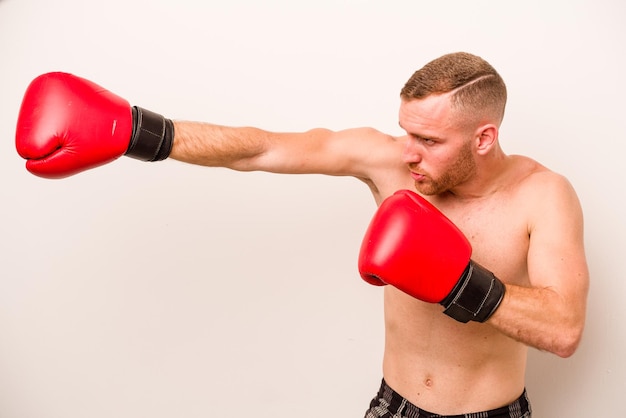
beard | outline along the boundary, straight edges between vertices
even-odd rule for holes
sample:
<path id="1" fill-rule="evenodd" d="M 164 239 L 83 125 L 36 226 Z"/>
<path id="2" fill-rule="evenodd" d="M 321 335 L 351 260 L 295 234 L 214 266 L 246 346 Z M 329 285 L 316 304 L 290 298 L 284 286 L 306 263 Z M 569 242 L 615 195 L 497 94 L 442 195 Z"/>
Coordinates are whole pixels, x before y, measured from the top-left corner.
<path id="1" fill-rule="evenodd" d="M 435 178 L 425 172 L 425 179 L 415 182 L 415 187 L 417 191 L 424 195 L 437 195 L 449 191 L 469 178 L 476 173 L 476 163 L 473 157 L 471 149 L 471 143 L 467 142 L 459 152 L 459 154 L 452 164 L 444 170 L 443 174 L 437 178 Z"/>

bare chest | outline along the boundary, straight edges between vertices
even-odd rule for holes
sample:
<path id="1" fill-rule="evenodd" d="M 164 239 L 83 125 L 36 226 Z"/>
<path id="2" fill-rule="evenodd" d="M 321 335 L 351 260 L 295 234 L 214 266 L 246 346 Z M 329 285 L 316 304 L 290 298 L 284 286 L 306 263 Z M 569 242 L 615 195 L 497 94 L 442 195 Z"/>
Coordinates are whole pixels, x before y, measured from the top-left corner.
<path id="1" fill-rule="evenodd" d="M 528 216 L 525 212 L 524 205 L 512 199 L 501 198 L 441 208 L 445 214 L 455 223 L 468 239 L 472 246 L 472 259 L 490 270 L 504 282 L 521 285 L 528 284 L 527 261 L 529 242 Z"/>

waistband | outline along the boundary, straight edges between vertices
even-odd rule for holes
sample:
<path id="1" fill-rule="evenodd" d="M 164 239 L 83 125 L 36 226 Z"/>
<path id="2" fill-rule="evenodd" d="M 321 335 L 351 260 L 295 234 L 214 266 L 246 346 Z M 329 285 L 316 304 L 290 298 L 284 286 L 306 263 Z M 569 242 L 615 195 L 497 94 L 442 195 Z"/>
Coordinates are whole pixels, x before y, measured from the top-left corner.
<path id="1" fill-rule="evenodd" d="M 512 418 L 519 418 L 530 417 L 531 409 L 530 403 L 525 389 L 519 398 L 514 401 L 510 404 L 499 408 L 486 411 L 469 413 L 460 415 L 444 416 L 426 411 L 414 405 L 407 400 L 388 386 L 383 378 L 378 395 L 378 399 L 383 401 L 388 405 L 388 410 L 393 415 L 400 413 L 402 417 L 413 418 Z"/>

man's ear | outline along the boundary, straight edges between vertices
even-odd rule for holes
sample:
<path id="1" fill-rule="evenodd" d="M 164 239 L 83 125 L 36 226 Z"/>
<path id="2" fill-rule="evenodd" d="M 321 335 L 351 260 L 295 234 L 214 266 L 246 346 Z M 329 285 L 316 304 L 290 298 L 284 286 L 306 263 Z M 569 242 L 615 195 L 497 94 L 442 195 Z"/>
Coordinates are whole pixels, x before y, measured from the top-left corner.
<path id="1" fill-rule="evenodd" d="M 480 154 L 484 154 L 488 153 L 491 148 L 497 143 L 498 137 L 498 129 L 496 125 L 491 124 L 487 124 L 481 126 L 476 132 L 476 136 L 477 152 Z"/>

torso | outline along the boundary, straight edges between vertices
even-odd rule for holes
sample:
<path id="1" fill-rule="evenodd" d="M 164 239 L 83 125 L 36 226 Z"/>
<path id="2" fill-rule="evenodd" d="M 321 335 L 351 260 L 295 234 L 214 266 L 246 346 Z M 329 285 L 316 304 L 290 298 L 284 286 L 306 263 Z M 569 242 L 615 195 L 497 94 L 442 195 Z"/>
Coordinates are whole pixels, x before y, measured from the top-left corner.
<path id="1" fill-rule="evenodd" d="M 459 323 L 442 313 L 443 307 L 437 304 L 424 303 L 388 285 L 385 289 L 385 328 L 386 336 L 383 366 L 384 378 L 392 388 L 420 408 L 442 414 L 458 414 L 493 409 L 507 404 L 519 397 L 523 390 L 527 350 L 526 346 L 504 335 L 489 325 L 472 322 L 465 324 Z M 472 259 L 490 270 L 504 282 L 523 286 L 529 284 L 526 262 L 529 243 L 529 210 L 526 196 L 533 173 L 547 170 L 526 157 L 508 157 L 508 173 L 502 187 L 488 197 L 460 202 L 452 198 L 438 197 L 426 197 L 461 229 L 473 246 Z M 370 187 L 378 203 L 398 189 L 414 189 L 414 185 L 405 168 L 400 166 L 392 176 L 387 175 Z"/>

